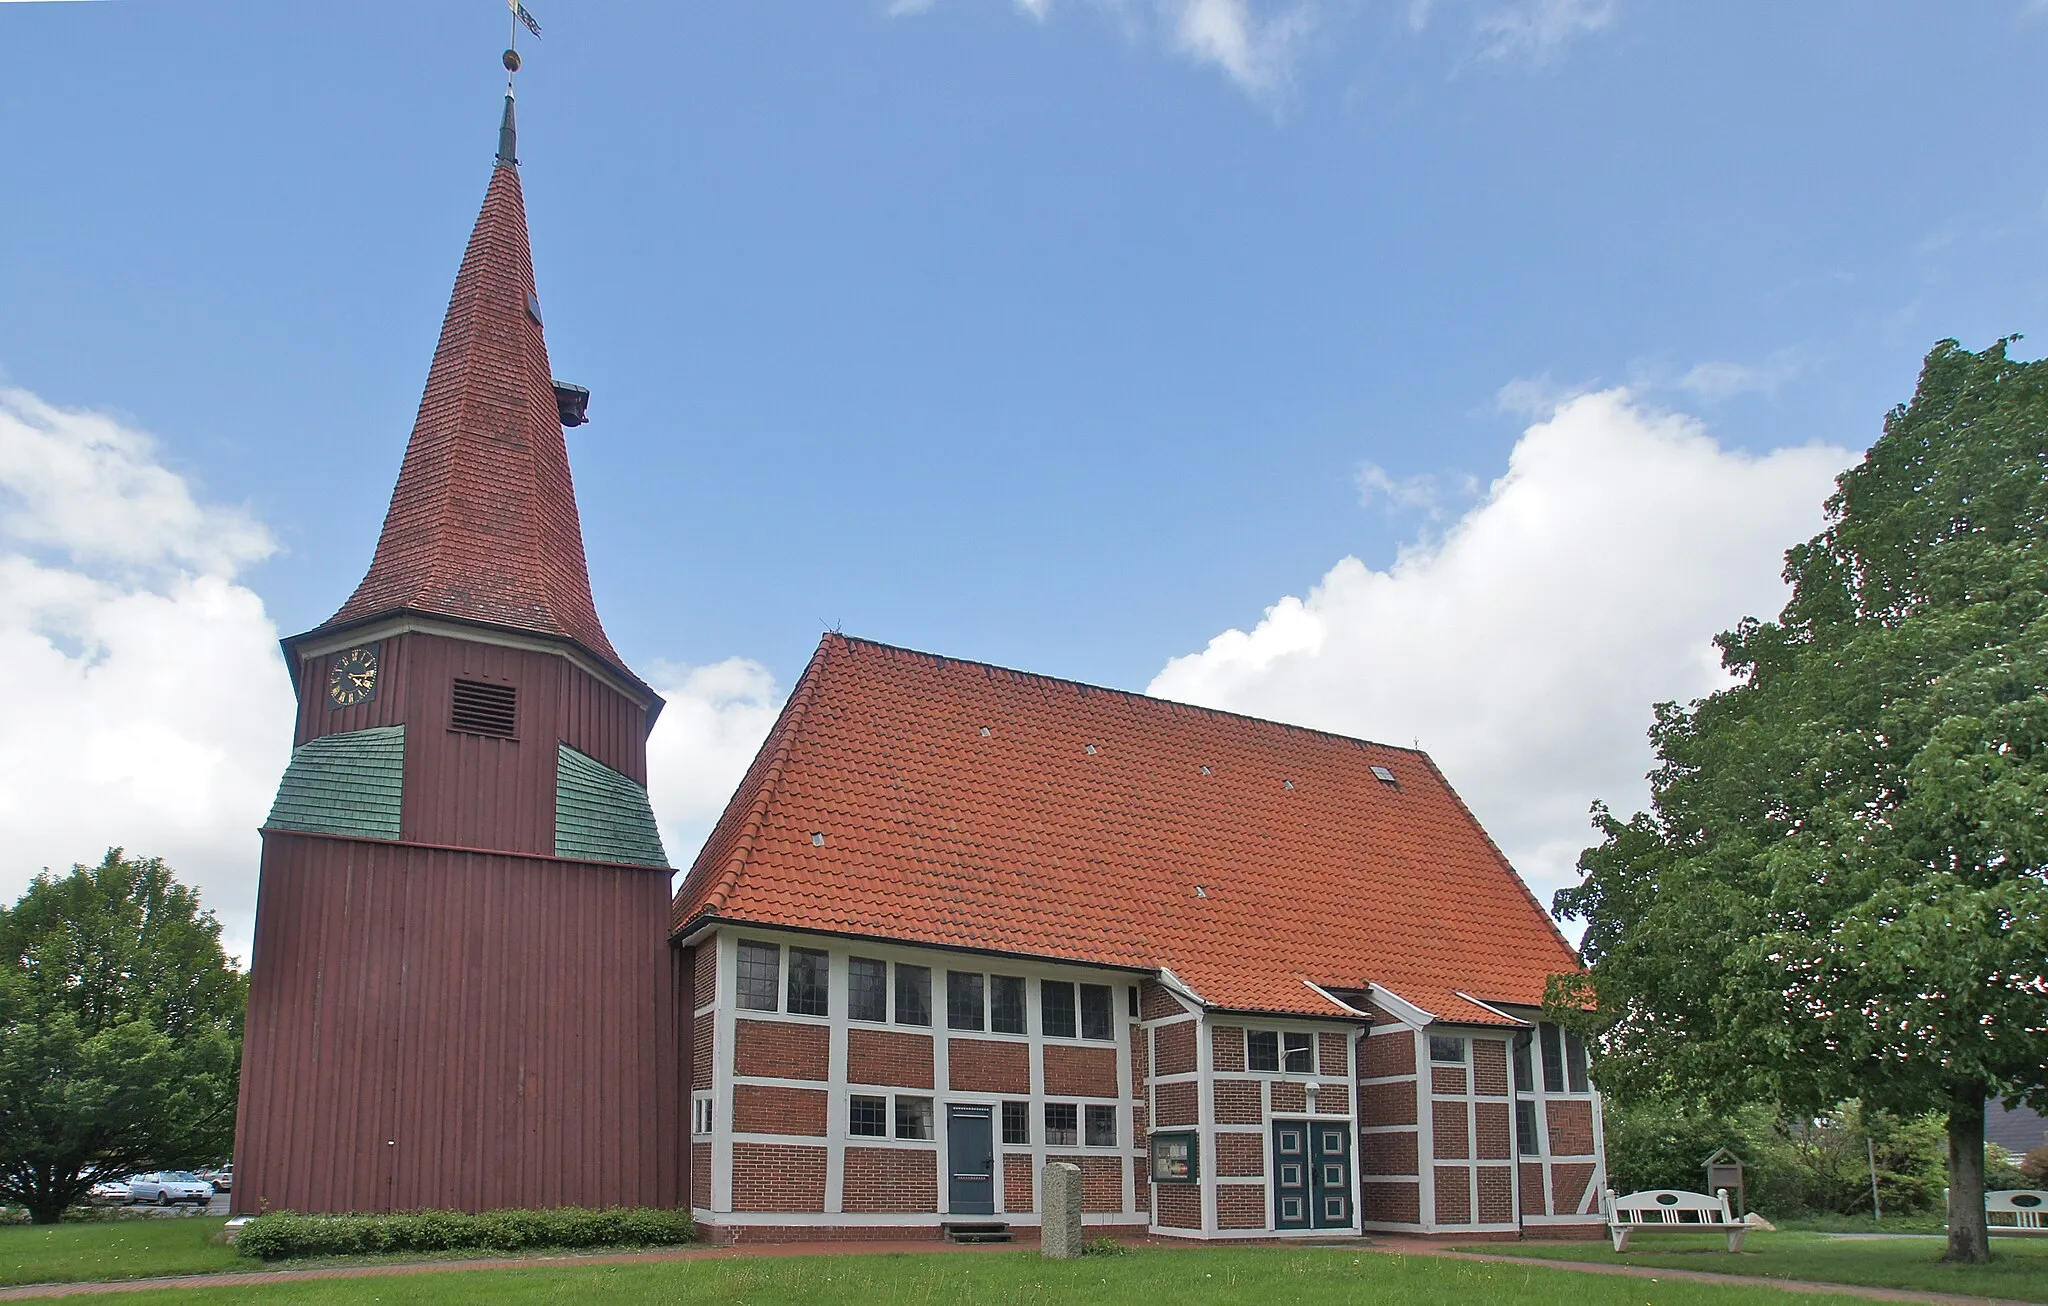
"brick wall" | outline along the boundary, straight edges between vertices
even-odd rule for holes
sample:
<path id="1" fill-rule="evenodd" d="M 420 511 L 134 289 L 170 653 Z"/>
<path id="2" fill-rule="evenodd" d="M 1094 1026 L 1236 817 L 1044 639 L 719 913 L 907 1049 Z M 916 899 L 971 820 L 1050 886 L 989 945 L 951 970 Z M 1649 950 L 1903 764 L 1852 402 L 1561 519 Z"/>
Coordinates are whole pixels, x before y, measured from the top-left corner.
<path id="1" fill-rule="evenodd" d="M 1030 1090 L 1029 1045 L 1024 1043 L 969 1039 L 955 1037 L 948 1040 L 949 1073 L 948 1082 L 951 1090 L 1026 1095 Z"/>
<path id="2" fill-rule="evenodd" d="M 736 1132 L 820 1136 L 825 1134 L 827 1094 L 823 1091 L 772 1086 L 741 1084 L 733 1087 L 732 1127 Z"/>
<path id="3" fill-rule="evenodd" d="M 1478 1168 L 1478 1222 L 1491 1224 L 1510 1223 L 1514 1218 L 1511 1171 L 1508 1166 L 1483 1166 Z"/>
<path id="4" fill-rule="evenodd" d="M 1128 1044 L 1132 1050 L 1130 1095 L 1136 1099 L 1144 1098 L 1144 1085 L 1149 1077 L 1147 1040 L 1141 1026 L 1133 1024 L 1128 1027 L 1129 1037 Z"/>
<path id="5" fill-rule="evenodd" d="M 1288 1113 L 1300 1113 L 1306 1110 L 1306 1095 L 1305 1086 L 1298 1082 L 1286 1081 L 1272 1081 L 1270 1093 L 1271 1108 L 1275 1114 Z"/>
<path id="6" fill-rule="evenodd" d="M 1318 1063 L 1321 1074 L 1336 1076 L 1348 1076 L 1350 1071 L 1349 1036 L 1334 1032 L 1319 1032 L 1318 1037 Z"/>
<path id="7" fill-rule="evenodd" d="M 1116 1069 L 1117 1055 L 1114 1047 L 1078 1047 L 1046 1044 L 1042 1049 L 1044 1093 L 1052 1097 L 1088 1096 L 1114 1098 L 1119 1095 Z"/>
<path id="8" fill-rule="evenodd" d="M 717 954 L 715 935 L 703 940 L 689 951 L 693 954 L 690 960 L 693 980 L 693 1003 L 699 1008 L 713 1006 L 716 996 Z"/>
<path id="9" fill-rule="evenodd" d="M 1264 1135 L 1248 1133 L 1219 1133 L 1215 1136 L 1216 1154 L 1216 1172 L 1219 1176 L 1234 1177 L 1262 1177 L 1264 1173 Z"/>
<path id="10" fill-rule="evenodd" d="M 1374 1125 L 1417 1124 L 1417 1094 L 1413 1083 L 1398 1082 L 1362 1086 L 1363 1123 Z"/>
<path id="11" fill-rule="evenodd" d="M 1465 1167 L 1441 1166 L 1435 1169 L 1435 1221 L 1440 1224 L 1471 1224 L 1471 1205 L 1469 1187 L 1469 1170 Z"/>
<path id="12" fill-rule="evenodd" d="M 1474 1039 L 1471 1048 L 1475 1093 L 1480 1096 L 1506 1097 L 1509 1092 L 1507 1045 L 1500 1041 Z"/>
<path id="13" fill-rule="evenodd" d="M 1032 1155 L 1005 1153 L 1003 1159 L 1004 1210 L 1010 1214 L 1034 1211 L 1034 1160 Z"/>
<path id="14" fill-rule="evenodd" d="M 937 1151 L 930 1149 L 897 1149 L 849 1146 L 844 1153 L 843 1210 L 850 1212 L 937 1212 Z"/>
<path id="15" fill-rule="evenodd" d="M 933 1084 L 933 1038 L 927 1035 L 853 1028 L 848 1031 L 848 1083 L 930 1089 Z"/>
<path id="16" fill-rule="evenodd" d="M 709 1089 L 713 1086 L 714 1066 L 713 1042 L 715 1031 L 715 1014 L 707 1013 L 700 1017 L 693 1017 L 692 1043 L 693 1047 L 692 1084 L 693 1089 Z"/>
<path id="17" fill-rule="evenodd" d="M 824 1080 L 828 1077 L 828 1030 L 826 1026 L 741 1019 L 737 1024 L 735 1056 L 735 1069 L 738 1074 L 748 1076 Z"/>
<path id="18" fill-rule="evenodd" d="M 1153 1030 L 1153 1042 L 1155 1073 L 1162 1076 L 1190 1073 L 1196 1069 L 1196 1021 L 1190 1020 L 1159 1026 Z"/>
<path id="19" fill-rule="evenodd" d="M 1078 1157 L 1056 1158 L 1074 1161 L 1082 1169 L 1082 1196 L 1084 1212 L 1117 1212 L 1123 1210 L 1123 1186 L 1124 1160 L 1121 1156 L 1087 1155 Z"/>
<path id="20" fill-rule="evenodd" d="M 1593 1154 L 1592 1108 L 1588 1100 L 1554 1100 L 1546 1103 L 1549 1147 L 1551 1156 L 1578 1156 Z"/>
<path id="21" fill-rule="evenodd" d="M 824 1211 L 826 1149 L 822 1147 L 737 1142 L 733 1144 L 733 1210 L 744 1211 L 818 1212 Z"/>
<path id="22" fill-rule="evenodd" d="M 1263 1105 L 1260 1081 L 1251 1080 L 1216 1080 L 1214 1086 L 1214 1097 L 1216 1124 L 1247 1124 L 1256 1125 L 1264 1123 Z M 1161 1125 L 1165 1123 L 1163 1095 L 1168 1087 L 1182 1086 L 1161 1086 Z M 1192 1108 L 1192 1092 L 1189 1104 Z"/>
<path id="23" fill-rule="evenodd" d="M 1372 1222 L 1417 1224 L 1421 1222 L 1420 1213 L 1419 1182 L 1368 1182 L 1363 1185 L 1363 1219 Z"/>
<path id="24" fill-rule="evenodd" d="M 1509 1105 L 1505 1102 L 1491 1102 L 1481 1101 L 1474 1107 L 1474 1155 L 1480 1159 L 1497 1160 L 1511 1160 L 1513 1156 Z"/>
<path id="25" fill-rule="evenodd" d="M 1404 1131 L 1393 1133 L 1368 1133 L 1361 1136 L 1360 1143 L 1361 1173 L 1368 1175 L 1392 1175 L 1409 1176 L 1418 1175 L 1419 1143 L 1417 1133 Z"/>
<path id="26" fill-rule="evenodd" d="M 1242 1027 L 1220 1026 L 1212 1029 L 1211 1052 L 1211 1069 L 1218 1072 L 1244 1072 L 1246 1068 L 1246 1046 L 1245 1031 Z"/>
<path id="27" fill-rule="evenodd" d="M 1162 1128 L 1193 1125 L 1197 1123 L 1197 1085 L 1191 1081 L 1156 1085 L 1154 1096 L 1156 1117 L 1155 1127 Z"/>
<path id="28" fill-rule="evenodd" d="M 1589 1163 L 1552 1163 L 1552 1198 L 1551 1209 L 1554 1214 L 1565 1215 L 1582 1213 L 1588 1203 L 1588 1188 L 1595 1168 Z"/>
<path id="29" fill-rule="evenodd" d="M 1221 1185 L 1217 1186 L 1217 1202 L 1218 1224 L 1221 1229 L 1260 1229 L 1266 1227 L 1266 1189 L 1262 1183 Z"/>
<path id="30" fill-rule="evenodd" d="M 1535 1162 L 1522 1162 L 1519 1167 L 1523 1209 L 1523 1215 L 1540 1215 L 1548 1213 L 1547 1197 L 1542 1164 Z"/>
<path id="31" fill-rule="evenodd" d="M 1201 1225 L 1200 1187 L 1192 1184 L 1157 1185 L 1157 1224 L 1166 1227 L 1185 1229 L 1199 1229 Z"/>
<path id="32" fill-rule="evenodd" d="M 1140 984 L 1140 1016 L 1147 1021 L 1165 1019 L 1186 1014 L 1187 1010 L 1175 997 L 1156 981 L 1146 980 Z"/>
<path id="33" fill-rule="evenodd" d="M 1466 1109 L 1464 1102 L 1432 1102 L 1433 1154 L 1438 1159 L 1464 1159 L 1470 1156 Z"/>
<path id="34" fill-rule="evenodd" d="M 691 1201 L 693 1206 L 707 1210 L 711 1208 L 713 1191 L 713 1149 L 711 1143 L 692 1143 L 691 1148 Z"/>
<path id="35" fill-rule="evenodd" d="M 1323 1115 L 1343 1115 L 1350 1111 L 1351 1085 L 1337 1082 L 1325 1082 L 1319 1085 L 1316 1113 Z"/>
<path id="36" fill-rule="evenodd" d="M 1466 1071 L 1462 1066 L 1436 1065 L 1431 1067 L 1431 1079 L 1432 1091 L 1439 1094 L 1462 1095 L 1466 1093 L 1467 1086 Z"/>
<path id="37" fill-rule="evenodd" d="M 1396 1032 L 1376 1035 L 1366 1040 L 1360 1054 L 1359 1078 L 1374 1078 L 1414 1074 L 1415 1070 L 1415 1041 L 1411 1031 L 1401 1030 Z"/>

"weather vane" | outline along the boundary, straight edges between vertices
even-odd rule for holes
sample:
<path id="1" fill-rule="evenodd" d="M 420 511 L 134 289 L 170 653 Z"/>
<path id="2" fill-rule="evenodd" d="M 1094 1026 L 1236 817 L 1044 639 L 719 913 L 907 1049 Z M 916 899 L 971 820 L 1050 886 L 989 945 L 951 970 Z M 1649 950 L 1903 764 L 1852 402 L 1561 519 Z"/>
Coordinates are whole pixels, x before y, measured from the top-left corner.
<path id="1" fill-rule="evenodd" d="M 516 48 L 518 30 L 521 25 L 525 26 L 537 40 L 541 37 L 541 27 L 529 10 L 518 0 L 506 0 L 511 16 L 509 45 L 503 56 L 503 63 L 508 73 L 507 94 L 511 95 L 512 77 L 521 67 L 521 60 Z"/>

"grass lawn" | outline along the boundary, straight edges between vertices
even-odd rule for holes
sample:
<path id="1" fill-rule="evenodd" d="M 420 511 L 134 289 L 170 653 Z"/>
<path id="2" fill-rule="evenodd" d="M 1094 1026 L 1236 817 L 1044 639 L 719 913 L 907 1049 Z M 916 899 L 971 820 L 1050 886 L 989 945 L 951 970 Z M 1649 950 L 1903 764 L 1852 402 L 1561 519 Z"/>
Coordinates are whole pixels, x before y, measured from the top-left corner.
<path id="1" fill-rule="evenodd" d="M 1347 1306 L 1723 1306 L 1760 1302 L 1775 1306 L 1842 1301 L 1763 1290 L 1580 1275 L 1536 1265 L 1485 1264 L 1334 1250 L 1250 1249 L 1173 1249 L 1059 1263 L 1043 1261 L 1033 1252 L 766 1257 L 640 1265 L 460 1272 L 125 1294 L 122 1303 L 164 1302 L 184 1305 L 293 1302 L 406 1304 L 489 1303 L 495 1306 L 592 1300 L 759 1306 L 804 1303 L 887 1303 L 905 1306 L 1031 1303 L 1180 1306 L 1184 1303 L 1343 1303 Z"/>
<path id="2" fill-rule="evenodd" d="M 1992 1238 L 1993 1263 L 1972 1267 L 1940 1264 L 1945 1241 L 1930 1237 L 1887 1239 L 1832 1239 L 1816 1232 L 1751 1233 L 1741 1254 L 1727 1253 L 1724 1238 L 1716 1235 L 1637 1236 L 1627 1254 L 1615 1254 L 1609 1242 L 1536 1246 L 1509 1244 L 1474 1245 L 1463 1250 L 1537 1258 L 1627 1264 L 1863 1285 L 1939 1291 L 2048 1302 L 2048 1239 Z"/>
<path id="3" fill-rule="evenodd" d="M 0 1285 L 100 1280 L 225 1271 L 255 1267 L 226 1245 L 212 1241 L 226 1223 L 224 1218 L 189 1217 L 185 1218 L 129 1218 L 43 1226 L 0 1226 Z"/>

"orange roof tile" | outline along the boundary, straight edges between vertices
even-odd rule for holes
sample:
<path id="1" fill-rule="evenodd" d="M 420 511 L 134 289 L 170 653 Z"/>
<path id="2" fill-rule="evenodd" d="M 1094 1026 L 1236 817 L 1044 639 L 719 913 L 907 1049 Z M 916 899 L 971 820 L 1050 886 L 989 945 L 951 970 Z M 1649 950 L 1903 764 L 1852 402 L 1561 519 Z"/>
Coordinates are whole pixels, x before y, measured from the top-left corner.
<path id="1" fill-rule="evenodd" d="M 1242 716 L 828 634 L 676 897 L 675 927 L 716 919 L 1172 972 L 1209 1005 L 1234 1010 L 1328 1015 L 1338 1009 L 1314 989 L 1380 986 L 1450 1022 L 1503 1024 L 1501 1016 L 1469 1001 L 1538 1004 L 1548 976 L 1577 969 L 1577 957 L 1426 754 Z"/>

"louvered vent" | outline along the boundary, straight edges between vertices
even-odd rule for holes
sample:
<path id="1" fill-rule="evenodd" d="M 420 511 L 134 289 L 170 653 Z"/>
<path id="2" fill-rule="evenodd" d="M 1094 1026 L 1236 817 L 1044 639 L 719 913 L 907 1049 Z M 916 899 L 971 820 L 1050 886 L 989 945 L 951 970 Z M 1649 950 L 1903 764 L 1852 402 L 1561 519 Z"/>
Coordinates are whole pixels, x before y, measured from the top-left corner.
<path id="1" fill-rule="evenodd" d="M 515 738 L 517 687 L 458 679 L 453 682 L 450 728 L 458 732 L 501 738 Z"/>

